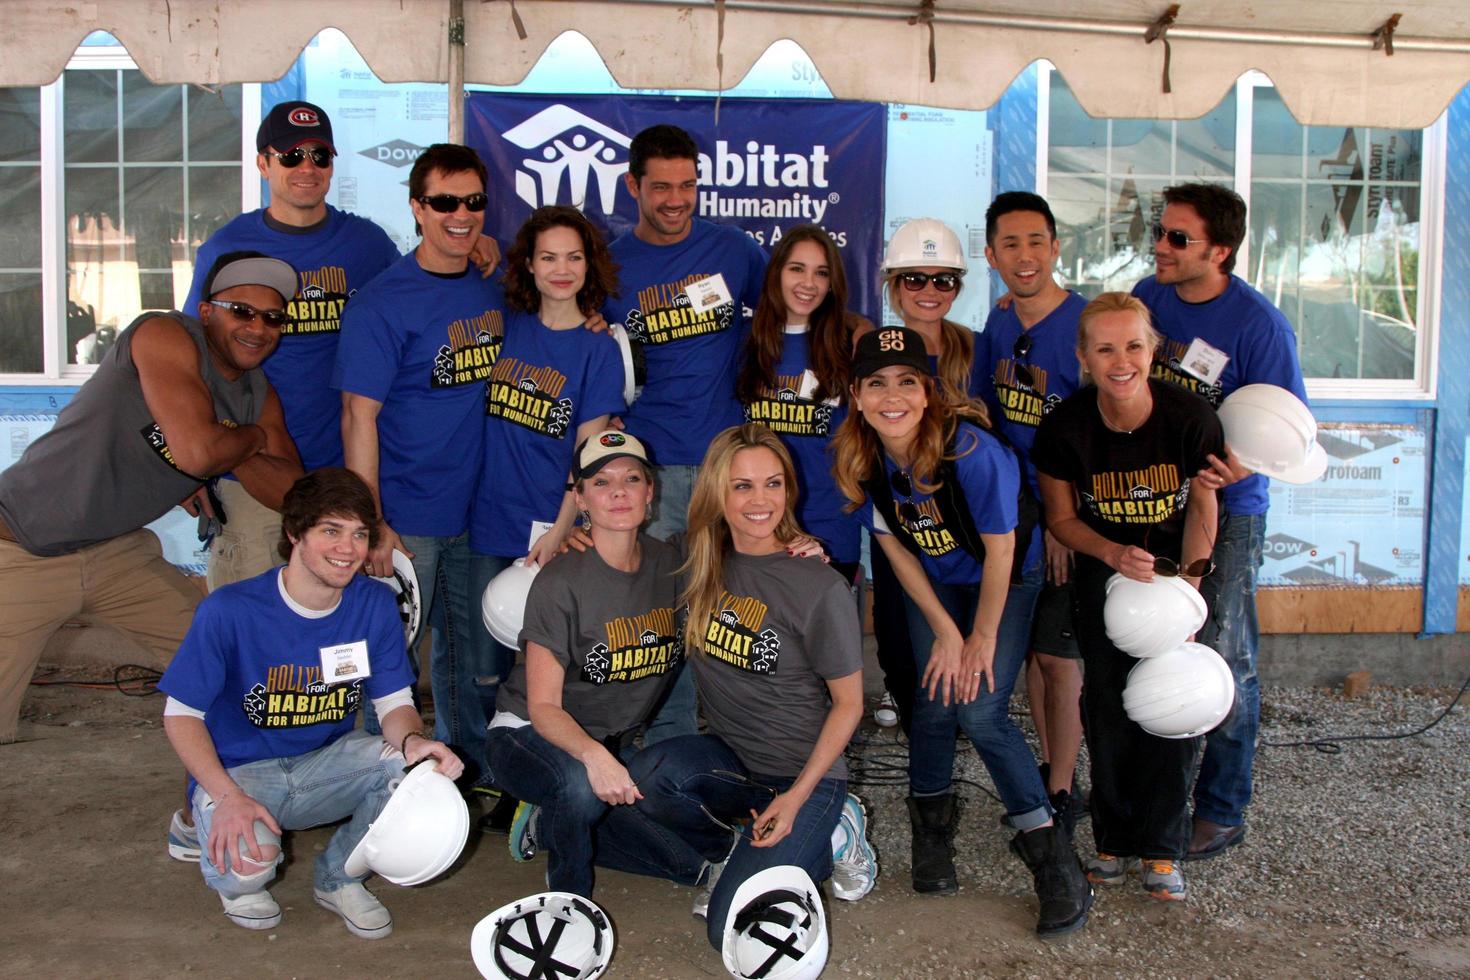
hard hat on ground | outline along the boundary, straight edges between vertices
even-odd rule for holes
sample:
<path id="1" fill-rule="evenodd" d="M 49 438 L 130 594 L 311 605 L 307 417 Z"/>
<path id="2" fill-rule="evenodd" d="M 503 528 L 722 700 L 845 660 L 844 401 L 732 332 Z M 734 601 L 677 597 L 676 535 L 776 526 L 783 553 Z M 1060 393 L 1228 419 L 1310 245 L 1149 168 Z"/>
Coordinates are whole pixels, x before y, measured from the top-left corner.
<path id="1" fill-rule="evenodd" d="M 1218 414 L 1227 444 L 1240 462 L 1253 471 L 1287 483 L 1300 484 L 1310 483 L 1321 477 L 1327 466 L 1327 454 L 1316 440 L 1317 423 L 1307 406 L 1287 389 L 1267 384 L 1252 384 L 1236 389 L 1219 405 Z"/>
<path id="2" fill-rule="evenodd" d="M 396 884 L 407 886 L 424 883 L 444 872 L 457 860 L 467 841 L 469 829 L 468 808 L 452 780 L 438 772 L 433 761 L 416 765 L 398 784 L 386 805 L 347 859 L 344 869 L 349 877 L 358 878 L 371 871 Z"/>
<path id="3" fill-rule="evenodd" d="M 1230 668 L 1213 649 L 1198 643 L 1188 642 L 1161 656 L 1141 660 L 1130 672 L 1122 695 L 1126 715 L 1147 732 L 1165 738 L 1191 738 L 1210 731 L 1226 718 L 1235 702 L 1235 682 Z"/>
<path id="4" fill-rule="evenodd" d="M 532 582 L 539 571 L 539 566 L 526 564 L 524 558 L 518 560 L 494 577 L 486 588 L 482 598 L 482 617 L 485 627 L 498 642 L 515 650 L 519 644 L 519 634 L 523 624 L 525 608 Z"/>
<path id="5" fill-rule="evenodd" d="M 819 891 L 801 867 L 786 865 L 764 869 L 738 885 L 726 916 L 721 955 L 727 971 L 737 980 L 811 980 L 821 975 L 829 954 L 829 939 Z"/>
<path id="6" fill-rule="evenodd" d="M 933 218 L 915 218 L 900 226 L 890 239 L 883 258 L 882 268 L 885 275 L 892 272 L 912 268 L 931 267 L 955 269 L 963 275 L 968 269 L 965 253 L 959 238 L 943 221 Z"/>
<path id="7" fill-rule="evenodd" d="M 1104 609 L 1104 626 L 1109 639 L 1119 650 L 1139 658 L 1157 657 L 1177 648 L 1204 625 L 1208 610 L 1200 593 L 1180 577 L 1157 575 L 1149 582 L 1141 582 L 1115 573 L 1107 582 Z"/>
<path id="8" fill-rule="evenodd" d="M 605 972 L 614 952 L 615 936 L 606 914 L 595 902 L 569 893 L 545 892 L 514 901 L 483 918 L 473 929 L 470 945 L 475 966 L 486 980 L 593 980 Z"/>
<path id="9" fill-rule="evenodd" d="M 406 645 L 411 650 L 421 637 L 422 614 L 420 589 L 416 574 L 410 559 L 402 552 L 396 549 L 392 553 L 393 575 L 374 578 L 394 591 L 403 625 Z"/>

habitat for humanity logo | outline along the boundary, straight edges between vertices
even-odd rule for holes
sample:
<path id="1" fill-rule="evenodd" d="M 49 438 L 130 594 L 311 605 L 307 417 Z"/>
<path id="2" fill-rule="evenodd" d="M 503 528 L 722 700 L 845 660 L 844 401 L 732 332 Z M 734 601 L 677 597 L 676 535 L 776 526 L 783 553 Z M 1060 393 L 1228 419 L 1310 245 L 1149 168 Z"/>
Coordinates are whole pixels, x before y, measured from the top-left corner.
<path id="1" fill-rule="evenodd" d="M 411 166 L 425 150 L 425 148 L 401 139 L 396 139 L 359 151 L 361 156 L 399 168 Z"/>
<path id="2" fill-rule="evenodd" d="M 515 172 L 515 190 L 518 197 L 533 208 L 556 203 L 564 177 L 567 183 L 567 200 L 581 211 L 587 209 L 589 183 L 595 187 L 597 203 L 604 214 L 611 215 L 614 211 L 618 186 L 628 168 L 627 149 L 632 141 L 630 137 L 566 105 L 556 104 L 541 111 L 503 133 L 504 139 L 528 153 Z"/>

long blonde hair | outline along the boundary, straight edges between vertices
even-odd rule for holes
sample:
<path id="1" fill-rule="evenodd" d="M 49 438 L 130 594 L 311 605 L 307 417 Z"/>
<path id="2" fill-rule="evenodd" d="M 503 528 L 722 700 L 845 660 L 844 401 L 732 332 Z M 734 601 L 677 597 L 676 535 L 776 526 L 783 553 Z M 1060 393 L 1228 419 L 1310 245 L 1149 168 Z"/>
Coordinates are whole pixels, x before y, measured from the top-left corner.
<path id="1" fill-rule="evenodd" d="M 910 469 L 914 488 L 923 493 L 933 493 L 942 483 L 936 479 L 940 464 L 961 420 L 970 421 L 988 430 L 989 424 L 983 406 L 967 398 L 955 404 L 936 396 L 937 381 L 926 373 L 919 373 L 927 401 L 915 438 Z M 864 379 L 856 379 L 849 397 L 850 410 L 832 441 L 833 475 L 839 489 L 848 500 L 845 510 L 850 512 L 858 508 L 867 496 L 861 484 L 882 468 L 884 448 L 876 432 L 857 407 L 858 391 Z M 971 451 L 974 446 L 956 447 L 954 459 Z"/>
<path id="2" fill-rule="evenodd" d="M 941 348 L 938 359 L 937 378 L 944 400 L 956 405 L 969 401 L 968 395 L 974 350 L 974 331 L 943 318 L 940 329 Z M 891 271 L 884 282 L 890 308 L 901 317 L 900 292 L 902 288 L 899 278 L 906 269 Z M 960 288 L 954 292 L 957 299 Z"/>
<path id="3" fill-rule="evenodd" d="M 684 631 L 685 650 L 702 650 L 707 623 L 723 593 L 723 562 L 733 543 L 724 514 L 724 505 L 733 457 L 743 449 L 765 448 L 775 454 L 781 466 L 786 490 L 784 511 L 775 529 L 775 538 L 786 544 L 803 534 L 794 514 L 798 490 L 794 465 L 787 449 L 769 428 L 759 423 L 748 423 L 723 430 L 710 443 L 691 494 L 686 537 L 687 559 L 680 571 L 686 582 L 680 601 L 688 610 Z"/>

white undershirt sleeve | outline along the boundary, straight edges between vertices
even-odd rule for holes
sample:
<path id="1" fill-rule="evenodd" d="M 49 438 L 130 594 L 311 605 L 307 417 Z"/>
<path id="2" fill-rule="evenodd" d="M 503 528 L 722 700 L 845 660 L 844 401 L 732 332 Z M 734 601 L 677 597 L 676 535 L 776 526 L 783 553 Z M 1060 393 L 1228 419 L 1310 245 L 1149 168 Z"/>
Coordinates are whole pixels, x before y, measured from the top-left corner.
<path id="1" fill-rule="evenodd" d="M 411 689 L 406 686 L 384 697 L 372 699 L 372 703 L 380 720 L 392 711 L 400 707 L 413 704 Z"/>
<path id="2" fill-rule="evenodd" d="M 170 696 L 167 700 L 164 712 L 165 717 L 173 716 L 192 717 L 201 720 L 205 720 L 205 712 L 194 708 L 183 703 Z"/>

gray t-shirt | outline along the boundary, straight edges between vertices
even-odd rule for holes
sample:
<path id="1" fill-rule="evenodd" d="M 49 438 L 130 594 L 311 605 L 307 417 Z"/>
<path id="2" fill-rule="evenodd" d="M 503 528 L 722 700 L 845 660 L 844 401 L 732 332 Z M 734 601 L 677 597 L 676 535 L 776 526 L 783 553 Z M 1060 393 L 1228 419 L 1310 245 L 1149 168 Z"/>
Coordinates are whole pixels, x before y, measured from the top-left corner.
<path id="1" fill-rule="evenodd" d="M 670 671 L 681 661 L 684 652 L 675 617 L 679 588 L 677 569 L 681 563 L 677 550 L 658 540 L 640 533 L 641 561 L 637 572 L 623 572 L 609 567 L 594 550 L 568 553 L 551 561 L 532 583 L 519 642 L 523 652 L 528 642 L 543 644 L 566 670 L 561 705 L 594 740 L 642 726 L 663 693 Z M 523 655 L 498 693 L 496 709 L 528 720 L 526 667 Z"/>
<path id="2" fill-rule="evenodd" d="M 691 651 L 691 664 L 709 729 L 726 742 L 750 773 L 784 777 L 798 776 L 813 749 L 831 704 L 825 681 L 845 677 L 862 670 L 861 628 L 850 589 L 842 577 L 822 562 L 778 553 L 762 557 L 730 553 L 724 564 L 725 596 L 709 619 L 702 651 Z M 845 779 L 846 765 L 840 756 L 826 776 Z"/>

